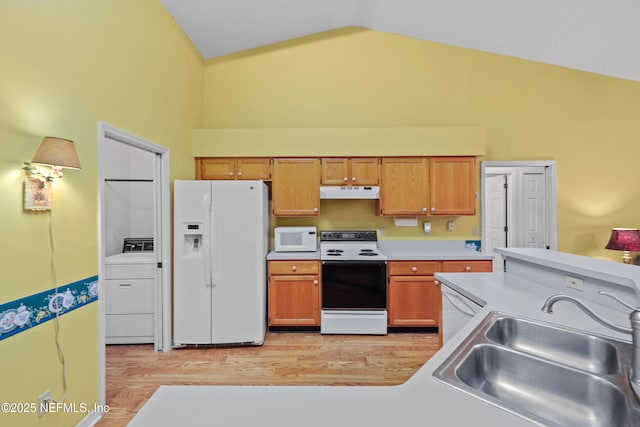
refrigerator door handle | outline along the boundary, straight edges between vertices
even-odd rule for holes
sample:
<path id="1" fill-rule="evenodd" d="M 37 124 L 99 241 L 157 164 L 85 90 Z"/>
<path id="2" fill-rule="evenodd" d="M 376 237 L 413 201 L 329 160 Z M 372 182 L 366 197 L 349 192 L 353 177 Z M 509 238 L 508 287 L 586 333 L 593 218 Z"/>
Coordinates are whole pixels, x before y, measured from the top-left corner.
<path id="1" fill-rule="evenodd" d="M 203 247 L 203 258 L 202 262 L 204 282 L 205 287 L 210 287 L 212 283 L 210 242 L 211 240 L 211 202 L 209 194 L 204 194 L 203 199 L 204 227 L 202 249 Z"/>
<path id="2" fill-rule="evenodd" d="M 215 287 L 215 276 L 214 272 L 217 271 L 216 253 L 213 235 L 215 234 L 215 230 L 213 226 L 215 218 L 215 201 L 212 200 L 211 203 L 210 216 L 208 224 L 210 228 L 209 251 L 209 259 L 210 269 L 209 267 L 210 275 L 210 279 L 209 283 L 211 287 Z"/>

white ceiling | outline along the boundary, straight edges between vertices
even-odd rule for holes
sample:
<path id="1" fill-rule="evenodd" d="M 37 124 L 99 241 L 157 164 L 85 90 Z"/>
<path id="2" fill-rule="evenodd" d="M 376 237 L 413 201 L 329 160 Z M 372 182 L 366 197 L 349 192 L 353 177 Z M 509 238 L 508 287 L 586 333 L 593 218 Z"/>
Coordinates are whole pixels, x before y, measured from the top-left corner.
<path id="1" fill-rule="evenodd" d="M 188 36 L 205 59 L 212 58 L 316 33 L 348 26 L 357 26 L 457 46 L 522 58 L 631 80 L 640 81 L 640 0 L 160 0 Z"/>

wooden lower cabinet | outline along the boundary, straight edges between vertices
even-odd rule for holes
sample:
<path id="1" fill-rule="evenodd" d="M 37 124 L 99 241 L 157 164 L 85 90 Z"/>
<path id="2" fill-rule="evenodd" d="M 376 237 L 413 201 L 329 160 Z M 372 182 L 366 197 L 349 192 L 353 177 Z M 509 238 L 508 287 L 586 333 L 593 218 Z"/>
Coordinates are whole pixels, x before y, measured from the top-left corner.
<path id="1" fill-rule="evenodd" d="M 439 281 L 435 280 L 434 276 L 435 272 L 492 272 L 492 260 L 448 260 L 446 261 L 389 261 L 388 266 L 388 321 L 390 327 L 439 327 L 441 323 L 442 299 Z"/>
<path id="2" fill-rule="evenodd" d="M 389 301 L 388 312 L 389 326 L 398 327 L 436 327 L 439 323 L 439 313 L 441 304 L 440 297 L 440 290 L 433 276 L 393 276 L 389 278 L 388 289 L 388 295 Z"/>
<path id="3" fill-rule="evenodd" d="M 268 288 L 268 326 L 320 326 L 320 278 L 318 261 L 269 261 L 268 266 L 269 273 Z"/>
<path id="4" fill-rule="evenodd" d="M 388 266 L 388 322 L 390 327 L 437 327 L 439 323 L 439 313 L 441 305 L 439 288 L 434 278 L 434 273 L 441 270 L 441 261 L 389 261 Z"/>

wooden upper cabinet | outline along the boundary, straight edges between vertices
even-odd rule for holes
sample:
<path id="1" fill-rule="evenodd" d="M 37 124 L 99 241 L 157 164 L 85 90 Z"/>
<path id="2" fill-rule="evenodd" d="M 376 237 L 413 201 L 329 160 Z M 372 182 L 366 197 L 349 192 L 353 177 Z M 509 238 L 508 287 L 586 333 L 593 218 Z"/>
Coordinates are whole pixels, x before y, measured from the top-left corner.
<path id="1" fill-rule="evenodd" d="M 430 215 L 475 215 L 476 208 L 475 192 L 476 188 L 475 157 L 434 157 L 429 160 L 430 180 Z"/>
<path id="2" fill-rule="evenodd" d="M 379 181 L 379 158 L 323 158 L 321 166 L 322 175 L 321 182 L 324 185 L 378 185 Z"/>
<path id="3" fill-rule="evenodd" d="M 274 159 L 273 164 L 272 203 L 273 214 L 277 216 L 315 216 L 319 215 L 320 198 L 319 194 L 320 172 L 320 160 L 313 158 L 301 158 L 299 159 Z"/>
<path id="4" fill-rule="evenodd" d="M 197 168 L 197 178 L 205 180 L 271 180 L 271 167 L 269 158 L 202 158 L 197 160 L 196 164 Z"/>
<path id="5" fill-rule="evenodd" d="M 197 159 L 197 178 L 205 180 L 231 180 L 235 179 L 235 158 L 205 158 L 203 159 Z"/>
<path id="6" fill-rule="evenodd" d="M 382 158 L 380 169 L 380 215 L 407 216 L 428 215 L 428 209 L 428 160 L 424 158 Z"/>
<path id="7" fill-rule="evenodd" d="M 237 179 L 248 180 L 271 180 L 271 166 L 269 158 L 238 158 L 236 161 L 236 173 Z"/>
<path id="8" fill-rule="evenodd" d="M 351 161 L 351 183 L 354 185 L 366 186 L 367 185 L 379 185 L 379 158 L 353 158 Z"/>

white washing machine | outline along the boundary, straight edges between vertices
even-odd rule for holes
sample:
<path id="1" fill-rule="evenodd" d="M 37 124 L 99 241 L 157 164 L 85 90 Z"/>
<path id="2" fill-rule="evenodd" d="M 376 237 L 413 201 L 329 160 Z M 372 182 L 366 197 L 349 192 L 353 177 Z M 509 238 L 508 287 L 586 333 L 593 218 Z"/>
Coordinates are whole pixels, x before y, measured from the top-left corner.
<path id="1" fill-rule="evenodd" d="M 125 238 L 122 253 L 111 256 L 105 258 L 105 292 L 106 322 L 106 344 L 115 344 L 154 343 L 155 281 L 153 238 Z"/>

